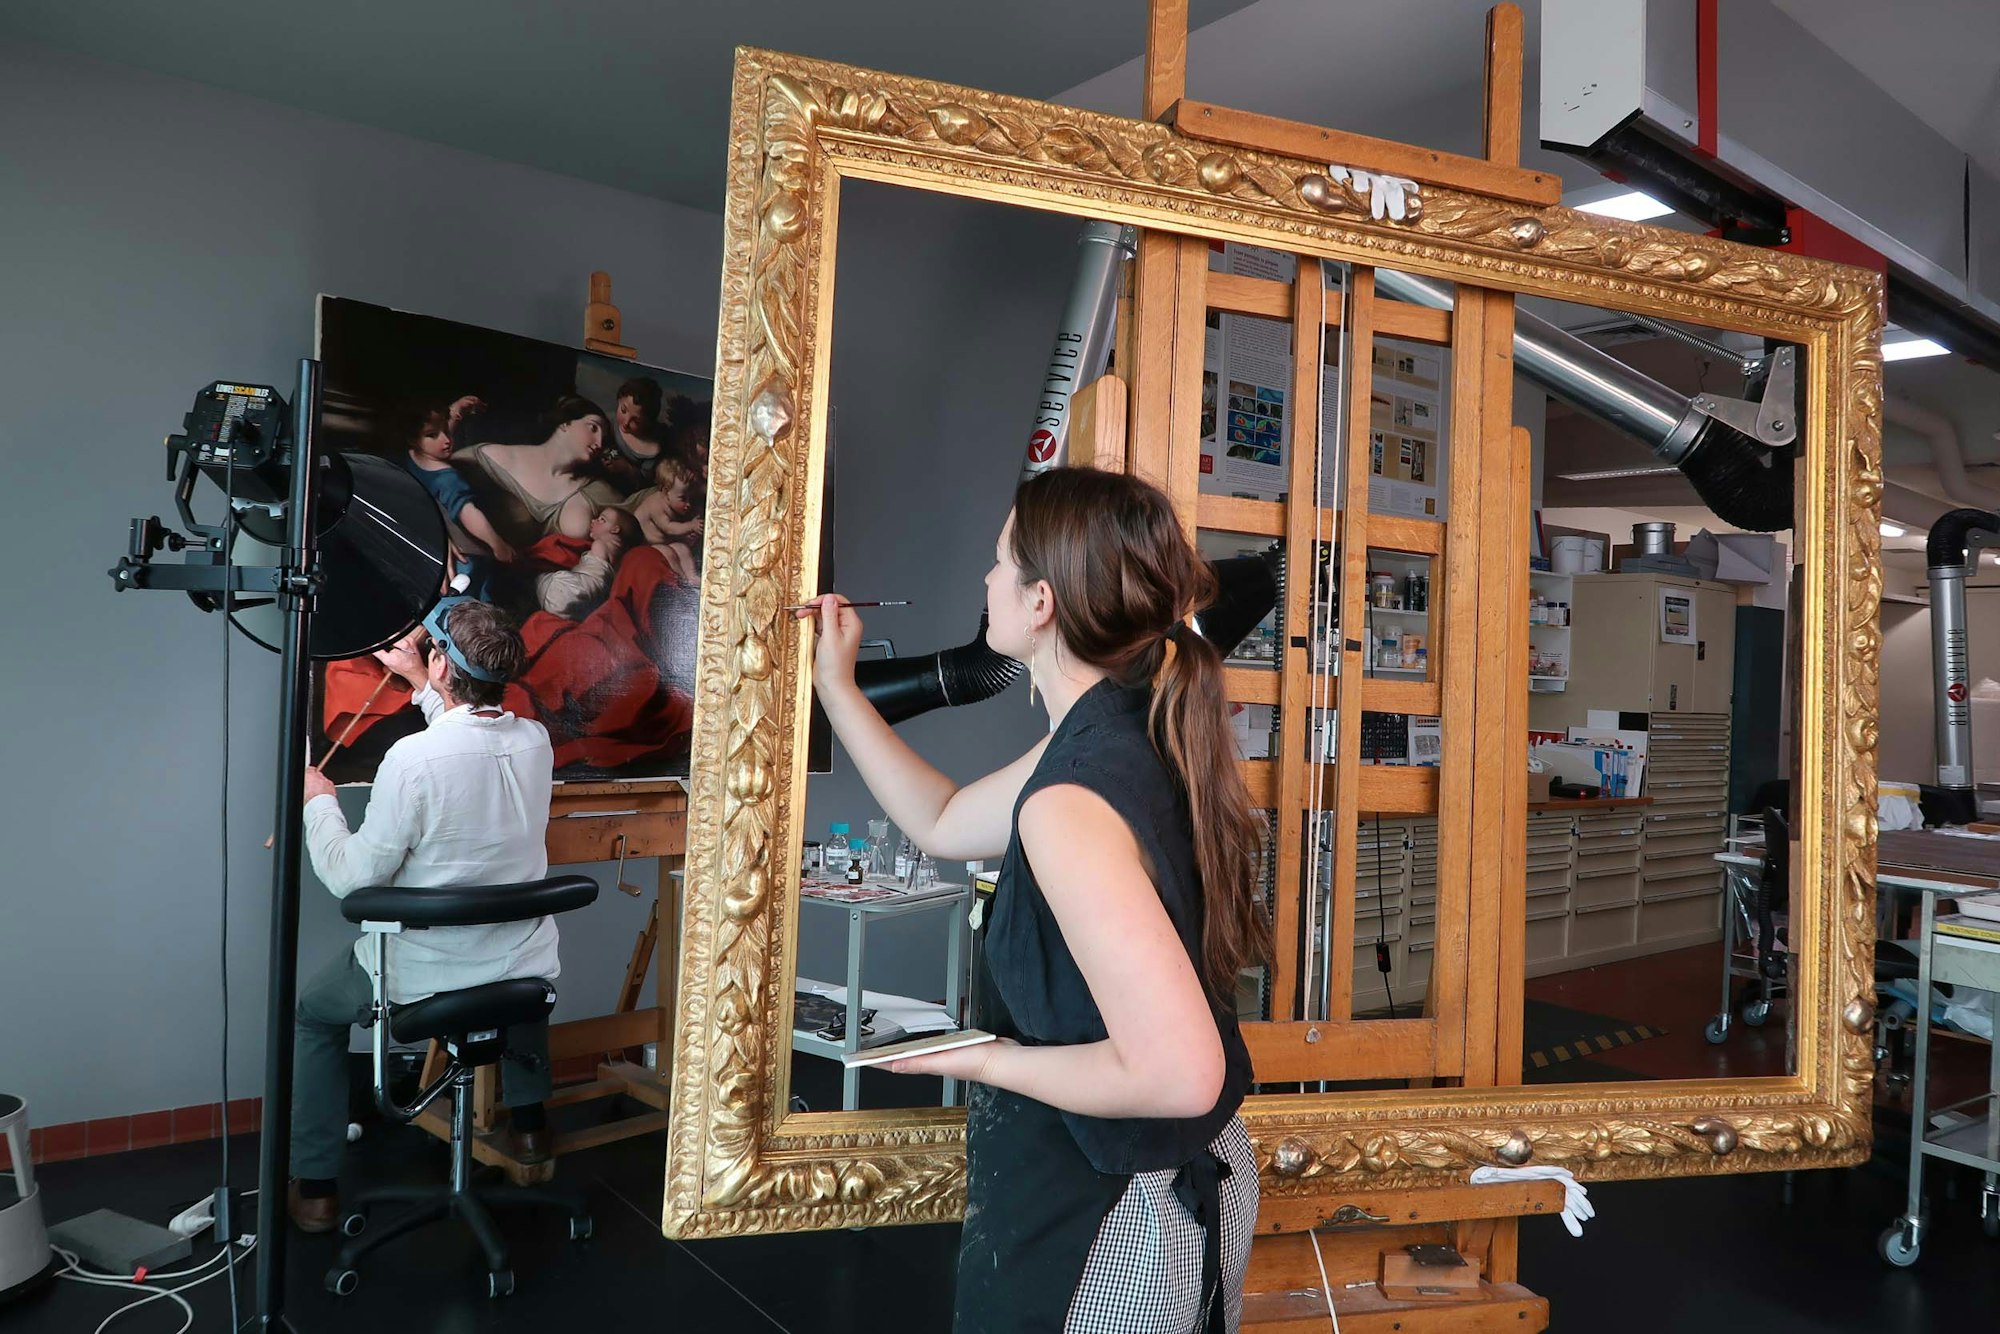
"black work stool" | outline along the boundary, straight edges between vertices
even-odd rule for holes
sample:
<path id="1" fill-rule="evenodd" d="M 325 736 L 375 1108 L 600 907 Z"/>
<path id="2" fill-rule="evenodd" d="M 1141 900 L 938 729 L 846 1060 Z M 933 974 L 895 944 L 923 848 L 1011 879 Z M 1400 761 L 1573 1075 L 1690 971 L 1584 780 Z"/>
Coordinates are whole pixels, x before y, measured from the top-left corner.
<path id="1" fill-rule="evenodd" d="M 506 1248 L 489 1210 L 496 1207 L 537 1206 L 565 1210 L 572 1240 L 588 1239 L 593 1223 L 579 1195 L 550 1189 L 471 1185 L 475 1070 L 503 1059 L 509 1029 L 547 1020 L 557 998 L 554 986 L 542 978 L 511 979 L 436 995 L 407 1005 L 391 1007 L 387 1004 L 384 957 L 391 936 L 428 927 L 479 925 L 528 920 L 585 906 L 597 897 L 597 885 L 587 877 L 571 875 L 512 885 L 444 888 L 370 887 L 342 899 L 342 913 L 379 941 L 371 971 L 373 994 L 373 1077 L 377 1103 L 387 1118 L 408 1123 L 449 1087 L 452 1095 L 451 1179 L 448 1186 L 385 1188 L 360 1192 L 340 1225 L 347 1240 L 325 1280 L 330 1291 L 344 1297 L 360 1283 L 355 1265 L 363 1255 L 430 1222 L 455 1217 L 471 1230 L 485 1255 L 490 1297 L 511 1295 L 515 1283 Z M 388 1043 L 391 1033 L 400 1043 L 439 1039 L 450 1057 L 446 1069 L 405 1109 L 388 1093 Z M 392 1203 L 413 1206 L 371 1229 L 367 1215 L 371 1208 Z"/>

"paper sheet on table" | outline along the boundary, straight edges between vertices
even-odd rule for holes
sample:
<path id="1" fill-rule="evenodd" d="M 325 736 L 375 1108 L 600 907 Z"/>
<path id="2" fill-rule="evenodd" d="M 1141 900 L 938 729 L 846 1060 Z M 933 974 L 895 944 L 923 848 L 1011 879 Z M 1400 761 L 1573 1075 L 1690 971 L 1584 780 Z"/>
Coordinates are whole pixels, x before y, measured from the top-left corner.
<path id="1" fill-rule="evenodd" d="M 957 1027 L 947 1010 L 941 1006 L 905 996 L 863 989 L 862 1006 L 874 1011 L 876 1025 L 893 1024 L 912 1035 L 953 1030 Z M 848 1001 L 848 988 L 799 976 L 795 981 L 798 990 L 822 996 L 843 1006 Z"/>

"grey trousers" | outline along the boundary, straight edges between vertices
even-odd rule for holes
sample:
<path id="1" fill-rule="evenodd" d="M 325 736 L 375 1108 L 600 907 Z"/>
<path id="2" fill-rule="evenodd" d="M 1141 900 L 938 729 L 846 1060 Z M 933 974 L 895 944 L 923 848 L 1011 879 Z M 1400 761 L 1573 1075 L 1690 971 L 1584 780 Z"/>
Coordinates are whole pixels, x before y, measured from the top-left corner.
<path id="1" fill-rule="evenodd" d="M 338 1177 L 348 1122 L 348 1050 L 352 1026 L 370 1023 L 372 994 L 369 976 L 349 951 L 343 951 L 299 990 L 296 1008 L 291 1155 L 291 1173 L 299 1178 L 330 1179 Z M 502 1061 L 502 1103 L 511 1108 L 542 1102 L 551 1092 L 546 1021 L 508 1030 L 508 1054 Z"/>

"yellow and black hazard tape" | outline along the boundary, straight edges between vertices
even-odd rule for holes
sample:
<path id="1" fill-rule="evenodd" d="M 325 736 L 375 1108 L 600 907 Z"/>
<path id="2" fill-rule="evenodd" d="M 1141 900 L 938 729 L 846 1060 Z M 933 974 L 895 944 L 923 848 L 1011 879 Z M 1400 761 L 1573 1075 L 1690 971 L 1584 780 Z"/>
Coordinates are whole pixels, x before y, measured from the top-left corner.
<path id="1" fill-rule="evenodd" d="M 1543 1069 L 1562 1062 L 1592 1058 L 1620 1047 L 1663 1035 L 1668 1031 L 1660 1026 L 1634 1025 L 1611 1033 L 1582 1037 L 1527 1054 L 1528 1065 L 1537 1069 Z"/>

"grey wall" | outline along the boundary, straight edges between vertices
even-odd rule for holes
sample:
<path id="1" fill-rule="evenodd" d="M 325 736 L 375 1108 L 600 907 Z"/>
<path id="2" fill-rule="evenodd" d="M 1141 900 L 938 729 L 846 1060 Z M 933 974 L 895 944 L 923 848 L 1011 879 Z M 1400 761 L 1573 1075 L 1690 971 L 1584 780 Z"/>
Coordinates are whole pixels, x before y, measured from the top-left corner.
<path id="1" fill-rule="evenodd" d="M 172 510 L 160 446 L 202 384 L 221 375 L 286 386 L 312 343 L 313 295 L 329 292 L 565 343 L 576 341 L 588 271 L 609 269 L 630 341 L 648 362 L 704 373 L 712 369 L 721 236 L 718 217 L 152 75 L 18 46 L 0 53 L 0 119 L 10 128 L 0 165 L 1 415 L 13 504 L 6 542 L 0 606 L 16 634 L 0 680 L 20 708 L 0 775 L 0 842 L 9 852 L 0 954 L 0 1088 L 27 1096 L 40 1125 L 212 1101 L 218 1096 L 221 626 L 173 594 L 114 594 L 103 573 L 121 551 L 129 517 Z M 993 540 L 1007 511 L 1030 407 L 1074 260 L 1074 220 L 853 184 L 843 202 L 831 400 L 838 414 L 836 561 L 838 587 L 854 595 L 911 599 L 915 608 L 871 616 L 870 629 L 914 654 L 965 641 L 976 627 Z M 275 659 L 239 639 L 234 646 L 230 791 L 231 1094 L 260 1091 L 277 677 Z M 564 922 L 560 1017 L 609 1009 L 646 904 L 611 892 L 611 867 L 594 867 L 605 897 Z M 954 777 L 974 778 L 1033 744 L 1040 719 L 1021 692 L 907 724 L 906 737 Z M 890 924 L 870 939 L 870 986 L 934 996 L 941 990 L 940 920 Z M 809 787 L 808 829 L 879 813 L 843 758 Z M 307 975 L 352 939 L 328 895 L 309 882 L 302 917 L 300 970 Z M 800 960 L 809 975 L 839 976 L 845 921 L 825 911 L 807 919 Z M 347 791 L 343 803 L 358 822 L 366 793 Z"/>
<path id="2" fill-rule="evenodd" d="M 1929 607 L 1884 602 L 1881 615 L 1881 680 L 1878 769 L 1881 779 L 1914 782 L 1935 782 L 1935 752 Z M 1973 677 L 1996 670 L 1974 656 Z M 1970 619 L 1975 628 L 1981 623 L 1976 616 Z"/>
<path id="3" fill-rule="evenodd" d="M 657 365 L 712 371 L 721 228 L 714 216 L 168 79 L 12 44 L 0 59 L 0 429 L 8 497 L 0 619 L 8 627 L 0 690 L 13 703 L 0 778 L 0 1088 L 27 1097 L 40 1125 L 213 1101 L 218 1097 L 218 788 L 221 769 L 221 625 L 172 593 L 115 595 L 104 572 L 121 553 L 130 516 L 172 512 L 161 444 L 205 382 L 225 376 L 289 387 L 296 358 L 312 351 L 314 294 L 326 291 L 565 343 L 578 340 L 589 271 L 611 271 L 628 341 Z M 276 659 L 239 639 L 235 654 L 230 785 L 232 1082 L 236 1097 L 259 1091 L 275 726 Z M 562 1014 L 609 1009 L 644 910 L 601 877 L 607 900 L 564 921 Z M 314 969 L 350 936 L 327 894 L 307 889 L 301 968 Z"/>
<path id="4" fill-rule="evenodd" d="M 848 182 L 841 203 L 830 400 L 836 415 L 834 577 L 821 585 L 857 599 L 909 599 L 915 606 L 863 613 L 869 636 L 894 638 L 899 655 L 923 654 L 970 639 L 984 605 L 983 581 L 1017 481 L 1026 434 L 1058 317 L 1073 277 L 1079 220 L 869 183 Z M 952 778 L 967 782 L 1020 756 L 1047 726 L 1020 686 L 984 703 L 936 712 L 902 725 L 901 735 Z M 870 929 L 865 980 L 869 988 L 935 998 L 943 994 L 942 914 L 923 914 Z M 824 838 L 829 822 L 847 820 L 859 834 L 880 809 L 837 748 L 834 769 L 809 784 L 807 836 Z M 846 914 L 835 907 L 803 907 L 798 970 L 806 976 L 839 982 L 844 964 Z M 945 874 L 962 880 L 964 866 L 952 865 Z"/>
<path id="5" fill-rule="evenodd" d="M 566 343 L 576 341 L 587 272 L 610 269 L 630 341 L 649 362 L 701 373 L 712 368 L 721 225 L 713 216 L 182 82 L 18 45 L 0 51 L 0 355 L 0 428 L 11 485 L 0 608 L 13 632 L 0 680 L 18 707 L 0 773 L 0 843 L 8 854 L 0 929 L 0 1088 L 27 1096 L 41 1125 L 211 1101 L 217 1093 L 221 627 L 172 594 L 114 595 L 103 572 L 118 556 L 129 517 L 171 510 L 160 445 L 201 385 L 221 375 L 285 385 L 311 346 L 313 295 L 329 292 Z M 915 654 L 964 641 L 975 629 L 992 542 L 1007 510 L 1033 395 L 1073 267 L 1076 220 L 850 183 L 842 207 L 831 397 L 837 416 L 836 586 L 855 597 L 910 598 L 916 607 L 871 614 L 868 627 Z M 274 659 L 240 641 L 235 645 L 230 788 L 232 1094 L 260 1089 L 276 678 Z M 1021 753 L 1043 725 L 1019 687 L 996 700 L 911 721 L 903 735 L 954 778 L 971 779 Z M 610 892 L 609 868 L 598 868 L 606 898 L 564 922 L 562 1016 L 609 1008 L 645 904 Z M 941 986 L 938 921 L 891 924 L 870 939 L 870 986 L 930 996 Z M 808 788 L 807 830 L 879 813 L 842 756 Z M 326 894 L 307 888 L 300 960 L 309 973 L 351 937 Z M 844 922 L 823 908 L 800 942 L 801 971 L 837 978 Z"/>

